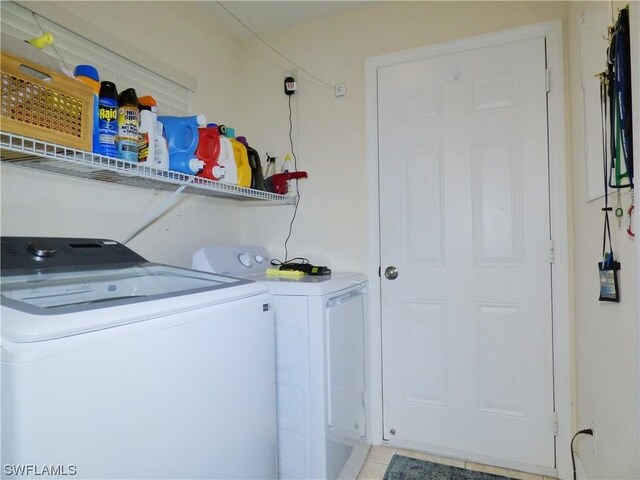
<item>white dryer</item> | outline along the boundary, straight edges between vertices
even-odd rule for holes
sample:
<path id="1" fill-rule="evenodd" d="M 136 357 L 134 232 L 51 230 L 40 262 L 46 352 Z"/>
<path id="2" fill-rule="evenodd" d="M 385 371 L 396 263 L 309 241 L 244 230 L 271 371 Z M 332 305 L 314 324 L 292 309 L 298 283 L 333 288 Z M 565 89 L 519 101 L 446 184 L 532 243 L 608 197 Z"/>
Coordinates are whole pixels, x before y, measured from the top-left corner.
<path id="1" fill-rule="evenodd" d="M 271 298 L 265 286 L 242 279 L 150 263 L 127 248 L 112 240 L 48 238 L 2 237 L 1 317 L 2 321 L 2 453 L 3 475 L 37 478 L 66 475 L 81 479 L 153 479 L 274 478 L 276 474 L 275 336 Z"/>
<path id="2" fill-rule="evenodd" d="M 271 267 L 269 255 L 264 248 L 245 246 L 204 247 L 193 255 L 192 269 L 228 274 L 257 281 L 268 286 L 273 298 L 276 321 L 277 423 L 278 439 L 278 473 L 280 479 L 322 479 L 355 478 L 363 464 L 369 449 L 366 437 L 367 388 L 368 356 L 365 339 L 368 301 L 368 284 L 366 276 L 356 273 L 334 273 L 328 276 L 306 276 L 295 279 L 268 275 L 265 270 Z"/>

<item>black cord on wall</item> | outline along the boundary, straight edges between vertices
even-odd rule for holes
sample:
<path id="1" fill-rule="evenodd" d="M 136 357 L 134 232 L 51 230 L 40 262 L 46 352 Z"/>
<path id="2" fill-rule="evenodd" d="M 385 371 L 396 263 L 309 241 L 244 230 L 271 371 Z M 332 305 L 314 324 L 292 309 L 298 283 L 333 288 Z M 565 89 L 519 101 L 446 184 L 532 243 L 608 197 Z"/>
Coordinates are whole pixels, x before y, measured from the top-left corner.
<path id="1" fill-rule="evenodd" d="M 300 192 L 298 183 L 298 179 L 295 179 L 296 187 L 296 199 L 294 211 L 292 218 L 290 222 L 288 234 L 284 243 L 285 257 L 284 263 L 288 261 L 288 242 L 291 236 L 292 232 L 293 225 L 297 215 L 297 211 L 300 203 Z M 294 160 L 294 171 L 297 171 L 297 157 L 295 153 L 292 135 L 293 126 L 292 119 L 292 112 L 291 99 L 293 95 L 288 95 L 289 118 L 289 138 L 291 150 Z"/>
<path id="2" fill-rule="evenodd" d="M 573 480 L 577 480 L 576 468 L 575 459 L 574 445 L 574 441 L 579 435 L 584 434 L 590 435 L 593 436 L 593 430 L 589 428 L 590 429 L 584 429 L 577 432 L 573 437 L 571 441 L 571 455 L 573 470 Z"/>

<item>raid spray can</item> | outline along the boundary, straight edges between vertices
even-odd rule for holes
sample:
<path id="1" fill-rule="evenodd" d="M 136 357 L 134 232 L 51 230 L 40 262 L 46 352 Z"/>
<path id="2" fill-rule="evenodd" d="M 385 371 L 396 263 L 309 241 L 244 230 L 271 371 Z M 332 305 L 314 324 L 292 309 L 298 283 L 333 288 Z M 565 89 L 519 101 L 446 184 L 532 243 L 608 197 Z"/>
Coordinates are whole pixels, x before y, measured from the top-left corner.
<path id="1" fill-rule="evenodd" d="M 114 83 L 106 81 L 102 81 L 100 86 L 99 95 L 99 111 L 98 115 L 99 129 L 99 153 L 102 155 L 117 158 L 118 154 L 117 136 L 118 134 L 118 96 L 116 87 Z"/>
<path id="2" fill-rule="evenodd" d="M 130 162 L 138 162 L 138 147 L 139 135 L 138 131 L 139 123 L 139 118 L 138 99 L 134 88 L 130 88 L 122 91 L 119 98 L 118 119 L 118 158 Z"/>

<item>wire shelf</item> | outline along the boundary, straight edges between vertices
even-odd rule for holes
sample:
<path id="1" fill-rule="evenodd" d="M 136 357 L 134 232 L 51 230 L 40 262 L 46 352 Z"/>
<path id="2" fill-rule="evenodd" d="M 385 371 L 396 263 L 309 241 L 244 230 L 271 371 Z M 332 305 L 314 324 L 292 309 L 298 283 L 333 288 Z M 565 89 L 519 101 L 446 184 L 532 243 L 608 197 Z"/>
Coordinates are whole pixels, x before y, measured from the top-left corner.
<path id="1" fill-rule="evenodd" d="M 161 170 L 136 163 L 129 162 L 14 134 L 0 131 L 0 153 L 2 162 L 21 167 L 103 182 L 160 190 L 175 190 L 176 186 L 186 186 L 185 193 L 217 197 L 223 197 L 241 200 L 259 200 L 287 204 L 294 204 L 297 197 L 290 195 L 281 195 L 218 182 L 177 172 Z"/>

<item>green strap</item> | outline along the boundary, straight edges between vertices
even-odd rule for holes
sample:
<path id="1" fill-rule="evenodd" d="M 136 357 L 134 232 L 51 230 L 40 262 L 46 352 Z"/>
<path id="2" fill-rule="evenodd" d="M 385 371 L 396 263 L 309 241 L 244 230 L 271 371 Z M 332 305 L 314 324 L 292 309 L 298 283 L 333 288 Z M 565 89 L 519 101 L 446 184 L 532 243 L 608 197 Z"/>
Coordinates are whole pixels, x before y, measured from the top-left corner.
<path id="1" fill-rule="evenodd" d="M 614 165 L 615 183 L 610 187 L 619 188 L 623 187 L 622 180 L 629 177 L 629 172 L 626 171 L 622 172 L 622 163 L 624 162 L 622 146 L 621 118 L 620 117 L 619 108 L 613 108 L 616 113 L 615 116 L 615 130 L 614 139 L 616 147 L 615 150 L 615 158 Z M 617 107 L 617 103 L 614 97 L 614 102 Z M 624 185 L 626 188 L 628 185 Z"/>

